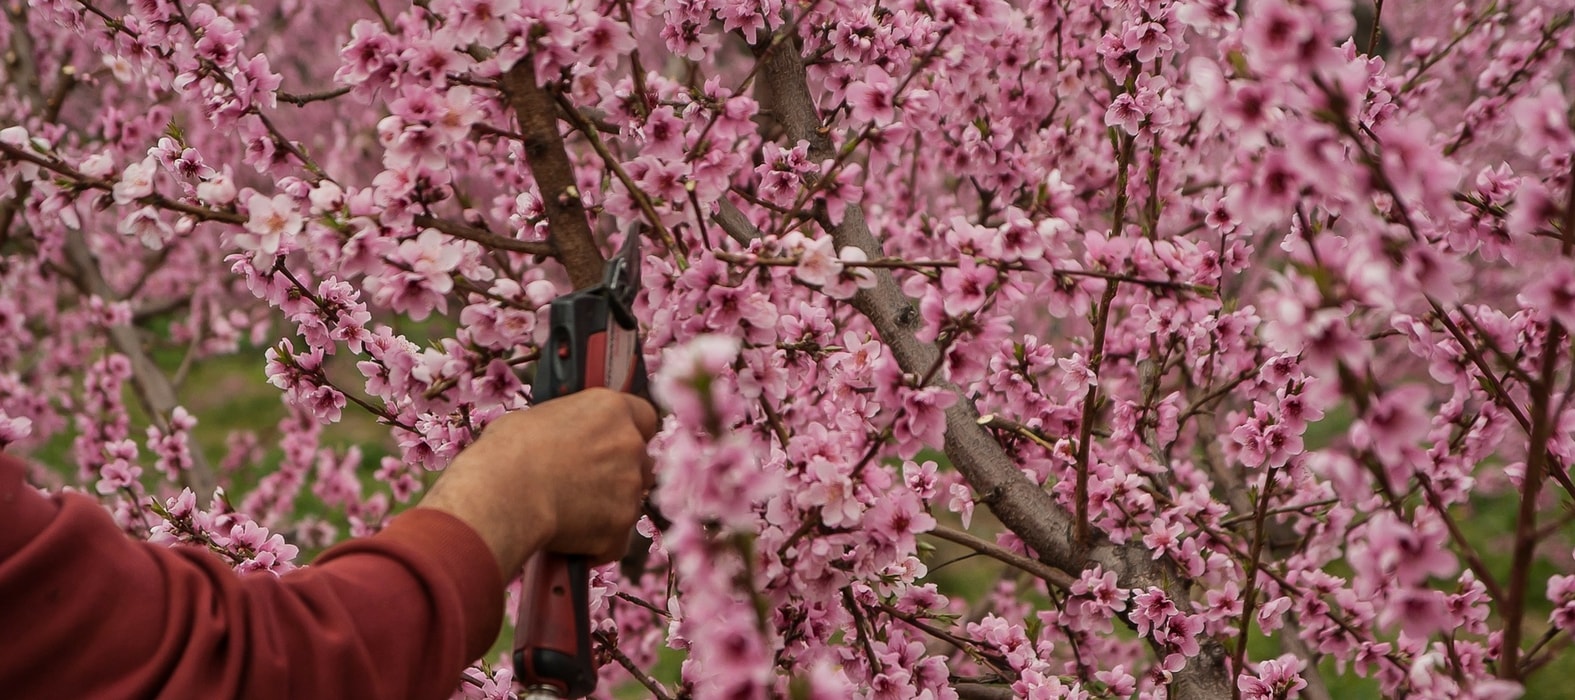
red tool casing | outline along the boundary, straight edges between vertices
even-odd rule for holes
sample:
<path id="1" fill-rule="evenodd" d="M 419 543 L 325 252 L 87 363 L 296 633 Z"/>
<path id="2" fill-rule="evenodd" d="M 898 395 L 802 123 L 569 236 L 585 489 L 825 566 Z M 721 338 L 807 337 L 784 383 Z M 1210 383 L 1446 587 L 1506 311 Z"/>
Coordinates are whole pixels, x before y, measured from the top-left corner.
<path id="1" fill-rule="evenodd" d="M 637 235 L 632 235 L 621 255 L 608 263 L 602 285 L 569 293 L 553 301 L 550 308 L 550 336 L 538 362 L 533 387 L 533 401 L 541 402 L 596 386 L 645 395 L 647 384 L 636 324 L 630 309 L 638 282 Z M 578 699 L 595 691 L 598 673 L 591 652 L 588 594 L 589 563 L 585 557 L 541 552 L 526 563 L 514 644 L 514 659 L 517 681 L 529 692 Z"/>

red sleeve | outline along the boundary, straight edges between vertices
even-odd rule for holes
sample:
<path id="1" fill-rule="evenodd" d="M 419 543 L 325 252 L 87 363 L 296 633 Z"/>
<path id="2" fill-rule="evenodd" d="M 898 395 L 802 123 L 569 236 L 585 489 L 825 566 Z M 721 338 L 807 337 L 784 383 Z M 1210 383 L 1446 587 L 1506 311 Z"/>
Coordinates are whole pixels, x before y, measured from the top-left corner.
<path id="1" fill-rule="evenodd" d="M 96 500 L 75 493 L 46 498 L 23 482 L 23 465 L 0 454 L 0 660 L 0 687 L 11 697 L 174 698 L 448 698 L 457 686 L 463 666 L 487 651 L 500 626 L 504 583 L 490 550 L 473 530 L 446 513 L 419 508 L 404 513 L 376 536 L 342 543 L 320 556 L 312 566 L 279 576 L 264 572 L 240 576 L 210 553 L 194 548 L 170 548 L 127 539 Z"/>

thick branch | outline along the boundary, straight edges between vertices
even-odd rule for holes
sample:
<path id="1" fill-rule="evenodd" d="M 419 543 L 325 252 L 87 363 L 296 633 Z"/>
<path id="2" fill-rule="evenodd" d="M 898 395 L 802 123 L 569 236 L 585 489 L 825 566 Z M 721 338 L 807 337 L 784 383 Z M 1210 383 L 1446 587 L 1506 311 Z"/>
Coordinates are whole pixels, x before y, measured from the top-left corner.
<path id="1" fill-rule="evenodd" d="M 959 700 L 1010 700 L 1017 697 L 1009 685 L 1001 685 L 974 683 L 957 683 L 952 687 L 958 694 Z"/>
<path id="2" fill-rule="evenodd" d="M 130 325 L 118 325 L 108 328 L 109 339 L 116 350 L 128 358 L 131 366 L 135 394 L 155 425 L 167 433 L 170 429 L 169 418 L 178 404 L 172 384 L 143 348 L 135 327 Z M 107 301 L 120 300 L 104 279 L 96 260 L 79 229 L 67 232 L 65 251 L 76 271 L 79 280 L 89 292 Z M 212 495 L 215 485 L 214 475 L 201 450 L 193 445 L 191 468 L 181 474 L 184 485 L 200 495 Z"/>
<path id="3" fill-rule="evenodd" d="M 1116 545 L 1099 536 L 1082 553 L 1074 540 L 1072 515 L 1036 484 L 1023 475 L 1003 448 L 978 422 L 979 416 L 971 401 L 953 385 L 939 380 L 936 385 L 958 392 L 959 400 L 946 411 L 945 453 L 996 516 L 1034 550 L 1042 562 L 1072 573 L 1096 564 L 1117 573 L 1122 587 L 1160 587 L 1174 600 L 1188 599 L 1185 579 L 1165 560 L 1155 560 L 1150 551 L 1138 544 Z M 759 100 L 780 123 L 790 144 L 805 139 L 810 145 L 810 160 L 815 163 L 831 156 L 831 145 L 810 95 L 802 59 L 793 41 L 774 42 L 762 57 Z M 889 269 L 873 269 L 877 286 L 858 292 L 852 304 L 870 320 L 905 372 L 922 376 L 940 355 L 934 344 L 918 341 L 919 313 L 897 285 Z M 1210 700 L 1230 696 L 1225 649 L 1214 639 L 1205 639 L 1200 654 L 1173 678 L 1172 697 L 1184 700 Z M 837 246 L 856 246 L 873 259 L 884 256 L 880 245 L 871 232 L 859 205 L 849 204 L 842 222 L 831 232 Z"/>
<path id="4" fill-rule="evenodd" d="M 524 139 L 524 151 L 542 198 L 549 225 L 549 241 L 567 270 L 572 284 L 576 289 L 593 286 L 600 281 L 605 259 L 594 240 L 563 139 L 558 129 L 556 105 L 549 91 L 538 83 L 532 56 L 525 56 L 504 75 L 503 85 Z"/>
<path id="5" fill-rule="evenodd" d="M 28 27 L 29 21 L 27 11 L 29 3 L 7 3 L 3 10 L 12 28 L 11 47 L 4 55 L 10 79 L 20 88 L 22 93 L 33 101 L 36 109 L 43 106 L 41 77 L 35 63 L 35 48 Z"/>
<path id="6" fill-rule="evenodd" d="M 107 329 L 111 342 L 130 361 L 135 394 L 153 422 L 166 434 L 170 429 L 169 419 L 177 403 L 172 384 L 143 349 L 134 326 L 118 325 Z M 18 78 L 35 107 L 45 111 L 39 115 L 42 121 L 54 121 L 75 78 L 71 72 L 62 72 L 54 95 L 46 98 L 43 94 L 42 81 L 33 62 L 34 47 L 27 30 L 28 20 L 24 4 L 7 7 L 5 11 L 12 24 L 15 45 L 9 57 L 12 78 Z M 107 301 L 120 300 L 104 278 L 80 230 L 70 230 L 67 235 L 65 253 L 76 269 L 79 283 L 91 293 Z M 192 461 L 191 468 L 180 475 L 184 484 L 200 495 L 212 494 L 215 484 L 213 474 L 200 448 L 194 445 L 190 451 Z M 14 198 L 0 205 L 0 241 L 6 237 L 16 215 L 22 211 L 31 188 L 31 181 L 21 180 Z M 5 147 L 5 154 L 29 156 L 23 160 L 42 161 L 26 151 Z"/>
<path id="7" fill-rule="evenodd" d="M 764 236 L 738 208 L 725 198 L 718 201 L 718 211 L 711 217 L 729 236 L 744 246 L 748 246 L 753 241 Z"/>

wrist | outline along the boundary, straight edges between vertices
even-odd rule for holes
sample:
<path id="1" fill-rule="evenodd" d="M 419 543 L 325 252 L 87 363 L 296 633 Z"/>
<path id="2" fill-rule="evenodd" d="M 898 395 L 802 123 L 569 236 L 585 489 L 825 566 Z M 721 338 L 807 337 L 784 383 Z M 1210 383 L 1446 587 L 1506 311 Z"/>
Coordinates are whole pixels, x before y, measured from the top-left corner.
<path id="1" fill-rule="evenodd" d="M 550 502 L 540 491 L 532 490 L 527 498 L 513 498 L 490 480 L 480 479 L 477 471 L 467 469 L 457 460 L 419 503 L 420 507 L 446 512 L 472 528 L 492 552 L 505 580 L 511 578 L 531 555 L 543 548 L 550 539 L 556 526 L 556 517 Z"/>

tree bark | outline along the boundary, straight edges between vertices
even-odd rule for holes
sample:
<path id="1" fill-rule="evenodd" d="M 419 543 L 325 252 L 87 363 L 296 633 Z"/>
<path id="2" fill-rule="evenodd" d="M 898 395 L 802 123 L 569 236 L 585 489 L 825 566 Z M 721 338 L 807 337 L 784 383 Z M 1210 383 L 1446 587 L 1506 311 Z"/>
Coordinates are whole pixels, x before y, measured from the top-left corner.
<path id="1" fill-rule="evenodd" d="M 1073 573 L 1098 565 L 1116 573 L 1121 586 L 1132 588 L 1158 587 L 1179 604 L 1189 599 L 1190 584 L 1167 559 L 1154 560 L 1152 552 L 1139 543 L 1117 544 L 1098 536 L 1084 549 L 1074 541 L 1074 517 L 1041 488 L 1025 477 L 999 443 L 978 423 L 979 415 L 971 401 L 956 386 L 941 380 L 935 384 L 957 393 L 958 401 L 946 411 L 945 453 L 998 519 L 1028 544 L 1045 564 Z M 820 162 L 834 155 L 810 92 L 802 59 L 794 40 L 774 42 L 760 56 L 759 99 L 783 128 L 788 142 L 808 141 L 811 162 Z M 878 283 L 856 294 L 851 304 L 869 319 L 904 371 L 923 377 L 939 358 L 938 348 L 915 337 L 921 321 L 913 302 L 902 293 L 889 269 L 871 269 Z M 1224 645 L 1214 638 L 1199 639 L 1201 649 L 1173 679 L 1171 696 L 1180 700 L 1211 700 L 1230 696 L 1231 682 Z M 861 249 L 872 259 L 885 257 L 880 244 L 870 230 L 859 205 L 847 204 L 843 220 L 830 232 L 838 247 L 853 246 Z"/>
<path id="2" fill-rule="evenodd" d="M 549 242 L 567 271 L 574 289 L 590 287 L 600 282 L 605 260 L 593 237 L 564 142 L 559 130 L 556 105 L 550 93 L 538 83 L 532 56 L 526 55 L 503 76 L 504 91 L 513 109 L 521 131 L 526 158 L 541 195 L 549 225 Z"/>
<path id="3" fill-rule="evenodd" d="M 168 433 L 170 429 L 169 418 L 178 404 L 173 385 L 144 349 L 134 325 L 111 326 L 107 331 L 112 345 L 130 361 L 135 393 L 153 423 L 162 431 Z M 79 283 L 90 293 L 107 301 L 121 300 L 107 283 L 81 231 L 72 230 L 67 233 L 65 251 L 75 270 Z M 192 466 L 179 474 L 183 484 L 201 497 L 210 497 L 214 492 L 216 479 L 199 445 L 191 444 Z"/>

